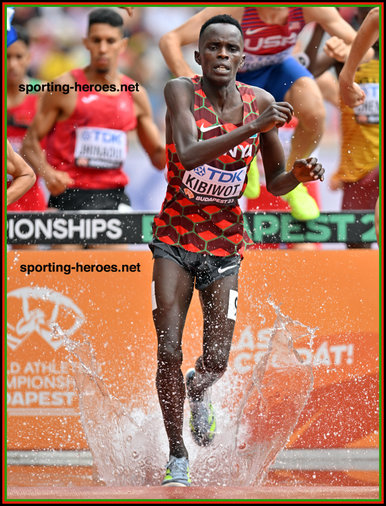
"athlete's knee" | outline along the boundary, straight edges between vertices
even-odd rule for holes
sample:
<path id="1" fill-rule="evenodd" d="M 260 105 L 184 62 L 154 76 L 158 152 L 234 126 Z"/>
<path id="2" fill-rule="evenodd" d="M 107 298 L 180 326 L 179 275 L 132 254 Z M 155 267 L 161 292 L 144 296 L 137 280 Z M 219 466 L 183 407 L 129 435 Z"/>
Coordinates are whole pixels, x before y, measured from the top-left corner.
<path id="1" fill-rule="evenodd" d="M 324 106 L 323 99 L 319 89 L 316 87 L 311 89 L 307 91 L 308 96 L 307 100 L 299 100 L 297 107 L 297 117 L 300 123 L 307 127 L 312 127 L 316 126 L 322 128 L 323 128 L 326 117 L 326 110 Z"/>
<path id="2" fill-rule="evenodd" d="M 177 312 L 178 304 L 178 300 L 176 300 L 176 295 L 163 290 L 162 296 L 159 292 L 155 294 L 156 306 L 156 311 L 162 316 L 167 315 L 169 316 Z"/>
<path id="3" fill-rule="evenodd" d="M 311 79 L 306 78 L 297 80 L 290 90 L 286 97 L 290 103 L 294 106 L 296 116 L 301 124 L 305 127 L 313 129 L 317 128 L 322 129 L 324 125 L 326 114 L 323 98 L 320 90 L 315 81 Z"/>
<path id="4" fill-rule="evenodd" d="M 320 131 L 324 129 L 324 125 L 326 116 L 326 112 L 323 103 L 319 103 L 316 101 L 314 106 L 301 109 L 299 109 L 298 115 L 298 119 L 301 124 L 305 129 L 313 131 Z"/>
<path id="5" fill-rule="evenodd" d="M 182 350 L 180 344 L 172 340 L 164 340 L 158 347 L 158 362 L 159 366 L 174 367 L 179 367 L 182 365 L 183 357 Z"/>
<path id="6" fill-rule="evenodd" d="M 223 352 L 219 353 L 213 353 L 206 357 L 205 357 L 203 361 L 205 370 L 207 373 L 212 374 L 219 377 L 223 375 L 227 369 L 229 354 Z"/>

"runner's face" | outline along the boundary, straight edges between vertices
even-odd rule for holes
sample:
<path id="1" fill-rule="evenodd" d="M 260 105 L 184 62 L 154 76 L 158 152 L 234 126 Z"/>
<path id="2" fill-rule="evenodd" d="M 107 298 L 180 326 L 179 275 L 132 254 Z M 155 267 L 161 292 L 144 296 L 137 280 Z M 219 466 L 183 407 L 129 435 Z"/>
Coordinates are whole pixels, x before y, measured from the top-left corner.
<path id="1" fill-rule="evenodd" d="M 239 68 L 244 60 L 243 51 L 243 41 L 242 36 L 237 27 L 231 24 L 220 23 L 209 25 L 202 35 L 199 45 L 199 52 L 196 52 L 196 62 L 201 65 L 203 75 L 213 80 L 226 82 L 234 78 Z"/>
<path id="2" fill-rule="evenodd" d="M 30 56 L 29 51 L 27 45 L 23 41 L 19 40 L 10 45 L 7 51 L 7 84 L 20 83 L 24 79 L 30 60 Z"/>
<path id="3" fill-rule="evenodd" d="M 119 55 L 123 51 L 126 41 L 127 40 L 122 38 L 122 34 L 120 29 L 104 23 L 96 23 L 91 25 L 87 38 L 83 41 L 85 46 L 90 52 L 91 60 L 90 64 L 93 70 L 99 73 L 106 73 L 117 68 Z"/>

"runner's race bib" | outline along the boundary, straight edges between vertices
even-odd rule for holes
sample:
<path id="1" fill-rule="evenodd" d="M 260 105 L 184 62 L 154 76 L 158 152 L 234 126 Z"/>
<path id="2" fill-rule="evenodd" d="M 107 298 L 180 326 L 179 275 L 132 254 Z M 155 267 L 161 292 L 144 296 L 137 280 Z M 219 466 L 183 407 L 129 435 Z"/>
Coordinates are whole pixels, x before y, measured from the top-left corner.
<path id="1" fill-rule="evenodd" d="M 198 204 L 216 204 L 222 206 L 236 205 L 241 193 L 244 183 L 247 171 L 247 167 L 232 171 L 224 171 L 205 164 L 190 171 L 185 171 L 182 181 L 181 191 L 186 195 L 188 199 Z"/>
<path id="2" fill-rule="evenodd" d="M 366 95 L 364 103 L 359 106 L 354 108 L 355 118 L 358 124 L 379 124 L 379 83 L 360 83 L 359 85 Z"/>
<path id="3" fill-rule="evenodd" d="M 75 161 L 76 165 L 80 167 L 90 167 L 98 169 L 117 169 L 121 167 L 126 159 L 127 149 L 127 137 L 125 132 L 119 130 L 95 127 L 81 127 L 76 130 Z"/>

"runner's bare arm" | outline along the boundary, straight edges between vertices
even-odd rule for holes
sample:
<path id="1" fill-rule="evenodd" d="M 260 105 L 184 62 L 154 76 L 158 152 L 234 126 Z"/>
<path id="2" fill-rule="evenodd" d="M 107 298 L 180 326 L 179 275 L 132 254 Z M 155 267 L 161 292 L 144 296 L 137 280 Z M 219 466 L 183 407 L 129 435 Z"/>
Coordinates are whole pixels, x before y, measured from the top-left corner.
<path id="1" fill-rule="evenodd" d="M 283 195 L 294 189 L 300 182 L 306 182 L 318 180 L 324 181 L 324 174 L 325 170 L 316 158 L 311 158 L 296 160 L 291 171 L 286 172 L 285 167 L 285 160 L 283 150 L 275 128 L 261 135 L 261 139 L 260 143 L 264 169 L 265 173 L 267 190 L 274 195 Z"/>
<path id="2" fill-rule="evenodd" d="M 375 43 L 379 36 L 379 7 L 370 10 L 359 29 L 356 37 L 353 43 L 348 57 L 339 75 L 339 81 L 340 91 L 344 102 L 351 107 L 356 107 L 365 101 L 365 95 L 362 89 L 354 81 L 356 71 L 367 49 Z"/>
<path id="3" fill-rule="evenodd" d="M 287 173 L 284 151 L 278 135 L 278 129 L 275 127 L 260 134 L 260 146 L 265 175 L 267 190 L 274 195 L 282 195 L 287 193 L 292 190 L 301 182 L 313 181 L 317 179 L 323 180 L 324 170 L 316 159 L 296 160 L 292 170 Z M 264 90 L 255 89 L 255 93 L 259 99 L 259 110 L 264 111 L 269 107 L 271 99 L 267 95 L 260 92 Z M 285 123 L 277 123 L 277 126 L 281 126 Z"/>
<path id="4" fill-rule="evenodd" d="M 7 173 L 11 175 L 13 179 L 10 185 L 7 189 L 7 205 L 14 203 L 32 187 L 36 180 L 36 176 L 33 170 L 13 149 L 9 141 L 7 139 Z"/>
<path id="5" fill-rule="evenodd" d="M 357 32 L 344 20 L 335 7 L 304 7 L 303 10 L 304 18 L 306 22 L 316 22 L 321 25 L 324 30 L 331 36 L 335 36 L 343 40 L 347 44 L 351 45 L 354 40 Z M 364 61 L 371 59 L 374 53 L 372 49 L 368 49 L 363 56 Z M 334 57 L 334 54 L 330 54 L 326 51 L 329 56 Z"/>
<path id="6" fill-rule="evenodd" d="M 157 169 L 161 170 L 165 169 L 166 161 L 165 147 L 161 140 L 161 136 L 158 128 L 154 121 L 150 103 L 147 93 L 144 88 L 140 86 L 138 92 L 133 93 L 134 104 L 137 121 L 137 133 L 141 144 L 149 156 L 152 163 Z"/>
<path id="7" fill-rule="evenodd" d="M 241 21 L 244 7 L 209 7 L 200 11 L 179 27 L 163 35 L 160 40 L 159 46 L 167 65 L 174 76 L 179 77 L 181 76 L 192 77 L 196 74 L 193 71 L 185 61 L 181 48 L 186 45 L 198 41 L 201 26 L 210 18 L 218 14 L 228 14 Z"/>
<path id="8" fill-rule="evenodd" d="M 57 195 L 63 192 L 73 181 L 65 172 L 55 170 L 47 161 L 45 154 L 40 145 L 40 140 L 50 132 L 58 119 L 62 119 L 65 107 L 65 102 L 68 96 L 60 92 L 45 92 L 40 98 L 37 112 L 30 126 L 27 130 L 21 149 L 20 154 L 34 169 L 45 181 L 48 189 L 53 195 Z M 68 83 L 68 81 L 64 76 L 54 82 L 60 84 Z"/>
<path id="9" fill-rule="evenodd" d="M 276 126 L 291 120 L 293 113 L 293 109 L 291 105 L 285 102 L 276 103 L 270 94 L 259 88 L 259 95 L 267 97 L 263 108 L 258 107 L 261 112 L 257 119 L 245 124 L 226 134 L 204 141 L 198 141 L 197 126 L 192 112 L 193 106 L 193 83 L 186 78 L 179 78 L 168 82 L 165 87 L 165 98 L 168 109 L 167 120 L 171 125 L 173 140 L 175 144 L 179 158 L 185 169 L 191 170 L 220 156 L 250 137 L 257 133 L 270 130 Z M 171 141 L 167 133 L 167 143 Z"/>

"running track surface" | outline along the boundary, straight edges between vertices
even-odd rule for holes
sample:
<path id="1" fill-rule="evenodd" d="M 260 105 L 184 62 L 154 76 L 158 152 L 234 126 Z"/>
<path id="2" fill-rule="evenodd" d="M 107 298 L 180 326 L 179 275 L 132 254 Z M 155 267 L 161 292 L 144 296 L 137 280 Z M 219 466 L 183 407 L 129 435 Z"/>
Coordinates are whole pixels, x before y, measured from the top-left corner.
<path id="1" fill-rule="evenodd" d="M 159 486 L 145 487 L 101 487 L 97 486 L 71 487 L 18 487 L 12 486 L 7 489 L 7 499 L 50 499 L 54 500 L 61 499 L 103 499 L 107 500 L 122 499 L 132 500 L 137 499 L 148 500 L 152 499 L 190 501 L 194 499 L 226 499 L 230 500 L 267 499 L 277 500 L 296 499 L 379 499 L 379 488 L 372 486 L 342 487 L 318 486 L 285 487 L 281 486 L 241 487 L 163 487 Z"/>

